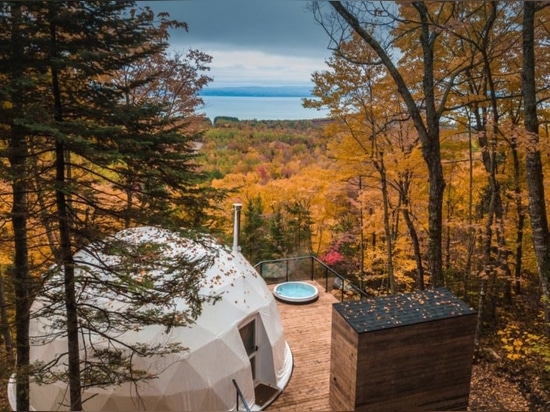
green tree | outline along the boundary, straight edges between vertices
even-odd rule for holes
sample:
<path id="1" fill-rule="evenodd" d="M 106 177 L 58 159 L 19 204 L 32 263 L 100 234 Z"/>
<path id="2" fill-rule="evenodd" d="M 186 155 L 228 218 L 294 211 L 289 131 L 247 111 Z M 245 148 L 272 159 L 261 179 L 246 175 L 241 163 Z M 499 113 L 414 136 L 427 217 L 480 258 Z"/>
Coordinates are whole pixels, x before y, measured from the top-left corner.
<path id="1" fill-rule="evenodd" d="M 288 252 L 289 248 L 287 236 L 287 233 L 284 226 L 284 219 L 283 214 L 282 207 L 278 206 L 273 212 L 269 220 L 269 238 L 273 255 L 273 258 L 280 258 L 289 256 Z"/>
<path id="2" fill-rule="evenodd" d="M 287 237 L 290 241 L 289 248 L 290 249 L 289 253 L 295 255 L 306 255 L 311 253 L 312 249 L 312 245 L 311 241 L 312 237 L 312 232 L 311 228 L 313 223 L 311 217 L 310 207 L 306 199 L 294 200 L 283 204 L 286 212 L 286 229 L 288 233 Z"/>
<path id="3" fill-rule="evenodd" d="M 5 170 L 11 184 L 12 194 L 11 222 L 13 229 L 14 258 L 12 274 L 15 296 L 16 361 L 17 383 L 16 399 L 19 410 L 29 410 L 29 327 L 33 285 L 30 270 L 28 243 L 28 235 L 29 181 L 27 160 L 28 154 L 27 124 L 29 116 L 21 116 L 28 113 L 29 97 L 33 92 L 33 78 L 40 75 L 38 70 L 30 68 L 24 50 L 29 47 L 28 33 L 24 20 L 21 4 L 16 2 L 8 4 L 3 1 L 0 5 L 1 19 L 0 25 L 5 29 L 0 31 L 0 75 L 6 86 L 0 89 L 1 115 L 2 131 L 5 137 L 3 146 L 8 162 Z M 28 76 L 32 81 L 27 81 L 21 76 Z"/>
<path id="4" fill-rule="evenodd" d="M 168 29 L 182 25 L 163 16 L 159 26 L 151 9 L 136 9 L 133 1 L 83 1 L 53 2 L 46 1 L 22 3 L 1 2 L 3 24 L 0 36 L 11 40 L 0 51 L 0 76 L 7 78 L 12 87 L 3 93 L 2 124 L 12 130 L 12 139 L 7 142 L 14 192 L 13 222 L 16 247 L 15 275 L 18 327 L 18 410 L 28 410 L 28 321 L 31 293 L 28 258 L 29 239 L 26 220 L 30 218 L 36 223 L 44 216 L 50 220 L 41 222 L 51 241 L 53 261 L 64 271 L 64 297 L 68 339 L 70 398 L 71 410 L 82 409 L 80 364 L 79 337 L 79 329 L 87 327 L 78 316 L 79 304 L 76 299 L 77 281 L 73 255 L 85 245 L 102 238 L 126 224 L 161 223 L 168 225 L 197 225 L 203 221 L 208 190 L 202 184 L 203 179 L 194 160 L 197 155 L 193 142 L 199 138 L 198 130 L 191 128 L 185 120 L 198 102 L 194 93 L 208 80 L 200 75 L 207 56 L 195 54 L 199 65 L 182 80 L 188 81 L 188 106 L 173 104 L 185 100 L 185 93 L 180 93 L 170 101 L 156 99 L 152 96 L 131 103 L 125 98 L 167 72 L 153 70 L 148 76 L 130 79 L 123 85 L 116 80 L 122 70 L 155 57 L 162 61 L 166 56 Z M 136 190 L 135 181 L 140 183 L 139 193 L 144 199 L 141 210 L 133 207 L 131 218 L 121 199 Z M 46 208 L 40 213 L 31 213 L 27 199 L 30 193 L 31 182 L 38 188 L 39 204 Z"/>
<path id="5" fill-rule="evenodd" d="M 156 224 L 168 218 L 159 212 L 164 209 L 171 219 L 178 218 L 180 226 L 197 226 L 205 224 L 205 212 L 209 200 L 215 202 L 221 198 L 203 184 L 205 177 L 199 171 L 197 163 L 197 145 L 202 138 L 205 121 L 204 116 L 195 113 L 195 109 L 204 103 L 197 93 L 213 79 L 205 75 L 212 57 L 198 50 L 189 50 L 186 54 L 170 53 L 165 49 L 140 58 L 116 72 L 112 81 L 122 92 L 124 104 L 116 106 L 117 115 L 123 124 L 123 132 L 128 135 L 116 143 L 123 159 L 117 166 L 117 172 L 124 180 L 118 183 L 127 191 L 126 227 L 130 226 L 132 218 Z M 167 15 L 161 13 L 161 20 L 153 41 L 162 44 L 166 41 L 169 29 L 187 29 L 187 24 L 168 19 Z M 149 111 L 147 125 L 141 121 L 144 111 Z M 158 211 L 156 215 L 142 213 L 151 208 Z M 154 154 L 162 151 L 164 155 L 161 159 Z"/>
<path id="6" fill-rule="evenodd" d="M 244 219 L 242 227 L 242 253 L 253 264 L 263 260 L 271 258 L 268 242 L 268 222 L 266 221 L 264 208 L 261 196 L 257 196 L 248 200 L 244 205 Z"/>

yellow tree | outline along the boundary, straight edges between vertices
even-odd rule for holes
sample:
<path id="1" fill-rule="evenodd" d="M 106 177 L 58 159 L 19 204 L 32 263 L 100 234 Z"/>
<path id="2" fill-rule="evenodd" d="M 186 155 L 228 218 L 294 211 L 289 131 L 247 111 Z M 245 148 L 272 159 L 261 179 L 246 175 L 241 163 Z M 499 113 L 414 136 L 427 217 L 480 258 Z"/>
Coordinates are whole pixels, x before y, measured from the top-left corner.
<path id="1" fill-rule="evenodd" d="M 411 183 L 414 173 L 406 159 L 412 155 L 417 144 L 417 133 L 411 133 L 410 125 L 396 95 L 391 93 L 386 73 L 381 66 L 355 63 L 375 60 L 374 52 L 364 46 L 359 36 L 354 36 L 351 40 L 340 44 L 339 50 L 327 63 L 330 70 L 313 75 L 315 99 L 306 100 L 305 105 L 312 107 L 326 106 L 337 121 L 326 131 L 334 135 L 331 146 L 348 178 L 358 177 L 368 185 L 374 185 L 380 189 L 384 239 L 386 268 L 391 294 L 396 292 L 394 260 L 395 244 L 398 238 L 399 216 L 404 218 L 413 245 L 416 267 L 416 281 L 419 288 L 424 288 L 424 268 L 418 233 L 410 213 L 411 207 L 410 197 Z M 365 268 L 362 261 L 361 272 Z"/>
<path id="2" fill-rule="evenodd" d="M 429 211 L 427 260 L 430 272 L 432 287 L 444 285 L 442 266 L 442 208 L 445 183 L 441 161 L 440 138 L 440 121 L 445 110 L 448 96 L 457 75 L 467 67 L 467 62 L 455 61 L 437 62 L 436 56 L 443 37 L 439 26 L 444 25 L 453 18 L 454 2 L 403 2 L 398 4 L 386 2 L 346 2 L 332 1 L 328 2 L 340 20 L 335 19 L 323 12 L 321 7 L 316 8 L 316 16 L 330 34 L 332 43 L 337 52 L 342 53 L 340 46 L 349 36 L 350 32 L 355 32 L 376 56 L 376 60 L 357 62 L 364 64 L 380 64 L 384 67 L 409 115 L 418 135 L 429 176 Z"/>
<path id="3" fill-rule="evenodd" d="M 331 178 L 337 173 L 332 162 L 328 160 L 324 149 L 325 139 L 320 136 L 321 130 L 306 122 L 237 122 L 229 128 L 213 128 L 207 132 L 202 150 L 210 155 L 204 159 L 203 166 L 205 170 L 211 169 L 213 163 L 221 176 L 212 182 L 214 187 L 227 189 L 230 194 L 223 204 L 219 204 L 220 230 L 229 235 L 232 204 L 238 202 L 243 204 L 243 227 L 251 228 L 256 226 L 247 222 L 247 218 L 258 218 L 257 214 L 249 214 L 248 205 L 256 208 L 261 202 L 265 224 L 270 226 L 276 217 L 283 219 L 286 212 L 289 216 L 295 213 L 299 221 L 301 216 L 309 215 L 311 220 L 311 236 L 306 240 L 304 236 L 307 231 L 300 231 L 300 242 L 307 253 L 313 252 L 317 254 L 324 250 L 329 236 L 329 227 L 335 212 L 340 208 L 340 189 L 332 183 Z M 279 255 L 287 253 L 291 248 L 287 243 L 291 242 L 291 231 L 281 227 L 287 238 L 277 242 L 279 246 L 273 248 Z M 269 234 L 270 239 L 283 236 Z M 248 235 L 241 240 L 245 241 Z M 329 198 L 334 201 L 327 202 Z"/>
<path id="4" fill-rule="evenodd" d="M 509 244 L 510 235 L 506 217 L 505 197 L 508 181 L 508 171 L 518 174 L 520 170 L 509 167 L 503 160 L 507 158 L 510 150 L 514 151 L 514 142 L 509 137 L 507 111 L 517 94 L 512 85 L 519 75 L 518 67 L 514 63 L 514 56 L 518 54 L 517 44 L 518 34 L 514 9 L 517 5 L 510 2 L 462 2 L 456 4 L 454 21 L 440 28 L 447 34 L 449 57 L 470 62 L 469 67 L 459 76 L 448 103 L 454 110 L 448 115 L 459 124 L 470 145 L 469 154 L 457 144 L 446 152 L 458 159 L 462 156 L 470 159 L 470 168 L 474 168 L 471 139 L 475 138 L 481 155 L 474 160 L 483 164 L 486 174 L 486 180 L 477 210 L 479 223 L 483 222 L 479 244 L 476 249 L 473 227 L 473 215 L 469 215 L 470 227 L 468 241 L 467 261 L 462 278 L 466 283 L 470 273 L 478 275 L 481 282 L 478 307 L 479 322 L 476 342 L 480 339 L 487 300 L 493 308 L 497 305 L 495 292 L 498 282 L 506 282 L 508 299 L 511 303 L 511 248 Z M 522 212 L 523 206 L 519 200 L 514 206 L 518 208 L 517 233 L 520 245 L 523 225 Z M 478 253 L 478 267 L 473 267 L 473 253 Z M 459 273 L 457 266 L 448 273 Z M 454 169 L 455 163 L 451 163 L 450 171 Z M 522 262 L 519 257 L 515 262 Z M 473 191 L 471 178 L 470 186 Z"/>

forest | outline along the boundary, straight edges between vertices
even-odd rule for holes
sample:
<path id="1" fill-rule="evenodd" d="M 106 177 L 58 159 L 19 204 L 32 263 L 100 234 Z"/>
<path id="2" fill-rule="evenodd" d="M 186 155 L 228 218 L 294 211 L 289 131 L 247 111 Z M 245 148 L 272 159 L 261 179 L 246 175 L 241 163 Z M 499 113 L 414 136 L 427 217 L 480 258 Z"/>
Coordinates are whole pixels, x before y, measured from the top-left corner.
<path id="1" fill-rule="evenodd" d="M 207 233 L 228 246 L 231 241 L 233 203 L 243 203 L 241 250 L 252 264 L 265 260 L 308 255 L 315 256 L 375 297 L 443 286 L 477 310 L 476 362 L 517 386 L 533 411 L 550 409 L 550 233 L 547 206 L 550 141 L 548 125 L 550 8 L 546 2 L 496 1 L 444 2 L 310 2 L 312 17 L 325 28 L 332 53 L 325 71 L 312 73 L 313 92 L 303 105 L 330 109 L 330 119 L 283 121 L 203 119 L 199 91 L 213 80 L 207 75 L 212 57 L 198 50 L 174 52 L 169 49 L 170 30 L 187 30 L 187 25 L 129 1 L 0 2 L 0 135 L 1 173 L 0 328 L 4 379 L 16 371 L 17 410 L 29 410 L 29 381 L 62 379 L 70 384 L 70 410 L 83 410 L 82 388 L 155 378 L 133 368 L 132 357 L 165 353 L 176 348 L 133 346 L 111 349 L 82 358 L 79 335 L 85 332 L 110 339 L 109 329 L 140 328 L 151 323 L 171 327 L 194 321 L 202 303 L 195 290 L 201 263 L 183 267 L 181 285 L 157 279 L 135 279 L 131 267 L 150 262 L 162 245 L 147 243 L 129 251 L 129 245 L 107 245 L 108 238 L 121 229 L 145 225 L 164 226 L 194 236 Z M 30 363 L 29 323 L 35 316 L 51 316 L 61 320 L 68 343 L 63 373 L 56 366 Z M 98 242 L 122 257 L 110 283 L 77 273 L 76 252 Z M 97 284 L 129 307 L 126 313 L 108 312 L 78 299 L 89 284 Z M 173 308 L 167 298 L 177 285 L 193 304 L 187 310 Z M 145 301 L 159 308 L 140 318 L 134 309 Z M 37 298 L 47 302 L 38 314 L 31 306 Z"/>
<path id="2" fill-rule="evenodd" d="M 213 186 L 230 190 L 224 209 L 228 211 L 233 201 L 245 205 L 243 252 L 252 262 L 311 253 L 361 286 L 372 296 L 445 286 L 478 310 L 476 345 L 478 359 L 498 361 L 499 370 L 521 383 L 530 398 L 532 409 L 547 409 L 550 361 L 548 236 L 547 209 L 549 140 L 548 134 L 546 61 L 548 5 L 535 2 L 499 2 L 465 3 L 415 2 L 394 8 L 391 3 L 352 2 L 318 2 L 311 10 L 330 35 L 334 52 L 326 71 L 313 73 L 313 97 L 304 100 L 305 106 L 330 108 L 332 121 L 303 130 L 303 124 L 259 122 L 226 123 L 206 132 L 207 167 L 213 178 Z M 233 166 L 225 170 L 226 159 Z"/>
<path id="3" fill-rule="evenodd" d="M 232 233 L 232 203 L 243 203 L 242 233 L 240 238 L 242 253 L 253 263 L 292 256 L 315 256 L 373 296 L 410 292 L 418 289 L 417 261 L 407 222 L 403 216 L 401 172 L 409 176 L 407 191 L 411 197 L 408 210 L 423 249 L 427 241 L 426 229 L 421 222 L 427 219 L 426 171 L 418 153 L 407 155 L 392 152 L 387 157 L 387 199 L 383 190 L 383 181 L 375 165 L 367 163 L 353 139 L 344 144 L 341 136 L 332 129 L 342 127 L 334 121 L 305 121 L 231 121 L 210 129 L 205 133 L 203 169 L 211 176 L 213 186 L 229 192 L 215 219 L 225 243 L 230 245 Z M 477 138 L 471 134 L 449 129 L 442 145 L 447 185 L 445 195 L 444 286 L 477 310 L 483 295 L 484 310 L 479 318 L 477 363 L 492 366 L 496 375 L 501 375 L 520 386 L 531 403 L 531 410 L 546 410 L 548 403 L 547 393 L 549 372 L 548 341 L 544 334 L 539 281 L 528 224 L 520 244 L 522 271 L 516 272 L 512 253 L 509 257 L 510 270 L 495 271 L 484 279 L 482 234 L 488 201 L 486 175 Z M 515 198 L 507 195 L 505 205 L 507 231 L 515 233 Z M 395 289 L 391 290 L 390 267 Z M 392 146 L 399 138 L 400 134 L 392 138 Z M 496 404 L 491 403 L 486 406 L 491 410 Z M 390 240 L 385 236 L 390 228 Z M 466 242 L 473 235 L 472 244 Z"/>

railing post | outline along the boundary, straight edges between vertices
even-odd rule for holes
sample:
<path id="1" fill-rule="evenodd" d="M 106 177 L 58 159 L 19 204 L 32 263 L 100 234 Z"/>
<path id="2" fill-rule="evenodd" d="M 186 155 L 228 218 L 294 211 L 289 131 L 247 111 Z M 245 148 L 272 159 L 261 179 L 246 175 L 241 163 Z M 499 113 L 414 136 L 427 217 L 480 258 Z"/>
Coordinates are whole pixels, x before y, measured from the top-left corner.
<path id="1" fill-rule="evenodd" d="M 284 277 L 287 282 L 290 280 L 290 261 L 300 261 L 304 259 L 311 259 L 311 277 L 312 281 L 316 281 L 315 274 L 315 265 L 316 263 L 325 269 L 325 292 L 329 292 L 329 271 L 333 277 L 342 280 L 342 293 L 341 300 L 344 301 L 344 290 L 345 286 L 344 282 L 345 278 L 314 256 L 310 255 L 309 256 L 295 257 L 264 261 L 259 262 L 254 265 L 254 267 L 263 279 L 263 268 L 264 264 L 277 264 L 279 270 L 281 262 L 285 261 L 285 275 Z M 364 290 L 351 282 L 350 285 L 353 290 L 361 296 L 361 299 L 367 299 L 368 297 Z M 321 278 L 322 274 L 318 276 Z M 279 273 L 278 269 L 276 273 Z"/>
<path id="2" fill-rule="evenodd" d="M 251 410 L 238 385 L 235 379 L 231 379 L 236 389 L 236 409 L 238 412 L 239 408 L 239 400 L 240 398 L 242 402 L 244 407 L 247 412 L 250 412 Z"/>
<path id="3" fill-rule="evenodd" d="M 286 280 L 288 283 L 289 279 L 289 260 L 287 260 L 285 261 L 286 273 Z"/>

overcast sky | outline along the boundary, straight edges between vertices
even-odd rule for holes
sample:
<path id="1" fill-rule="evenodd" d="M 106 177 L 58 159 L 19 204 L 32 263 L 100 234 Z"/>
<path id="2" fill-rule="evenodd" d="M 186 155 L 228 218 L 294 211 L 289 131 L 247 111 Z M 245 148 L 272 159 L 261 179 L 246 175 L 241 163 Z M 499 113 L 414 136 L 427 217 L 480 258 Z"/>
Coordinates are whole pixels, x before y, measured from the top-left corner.
<path id="1" fill-rule="evenodd" d="M 310 80 L 312 71 L 321 71 L 326 69 L 325 60 L 331 55 L 327 48 L 328 37 L 321 26 L 316 23 L 311 12 L 307 10 L 308 1 L 298 0 L 174 0 L 170 1 L 141 1 L 142 5 L 148 4 L 155 12 L 165 11 L 170 13 L 171 17 L 184 21 L 189 25 L 189 32 L 180 31 L 172 35 L 170 42 L 174 50 L 183 51 L 193 47 L 213 56 L 210 75 L 215 79 L 210 87 L 218 87 L 244 85 L 300 85 L 313 86 Z"/>

